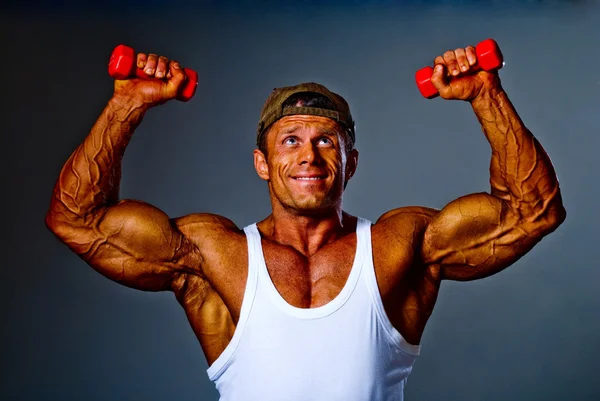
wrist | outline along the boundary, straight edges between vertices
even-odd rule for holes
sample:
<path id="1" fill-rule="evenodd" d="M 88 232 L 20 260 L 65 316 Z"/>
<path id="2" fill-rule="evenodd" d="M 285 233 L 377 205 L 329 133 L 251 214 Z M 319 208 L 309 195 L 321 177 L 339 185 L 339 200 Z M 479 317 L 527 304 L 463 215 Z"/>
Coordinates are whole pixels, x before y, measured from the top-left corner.
<path id="1" fill-rule="evenodd" d="M 504 91 L 501 85 L 500 80 L 497 74 L 493 74 L 487 73 L 481 77 L 483 84 L 480 90 L 476 96 L 469 100 L 469 101 L 474 109 L 477 109 L 481 107 L 487 107 L 491 101 L 504 93 Z"/>
<path id="2" fill-rule="evenodd" d="M 150 106 L 141 99 L 132 98 L 131 96 L 126 96 L 116 93 L 109 99 L 108 105 L 112 110 L 116 114 L 121 116 L 125 119 L 131 116 L 137 116 L 142 117 L 145 113 L 150 107 Z"/>

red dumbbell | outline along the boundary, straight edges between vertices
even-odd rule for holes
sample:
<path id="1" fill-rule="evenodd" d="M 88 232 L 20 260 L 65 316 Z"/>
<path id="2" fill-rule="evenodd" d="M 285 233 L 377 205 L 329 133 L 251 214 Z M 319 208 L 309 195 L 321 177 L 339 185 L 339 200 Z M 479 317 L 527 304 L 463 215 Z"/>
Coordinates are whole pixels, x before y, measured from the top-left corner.
<path id="1" fill-rule="evenodd" d="M 147 79 L 159 79 L 150 77 L 141 69 L 136 66 L 137 59 L 133 48 L 121 44 L 116 47 L 111 54 L 108 66 L 109 75 L 115 79 L 125 79 L 133 77 L 137 77 Z M 184 67 L 184 69 L 187 79 L 183 88 L 177 98 L 180 101 L 187 101 L 193 97 L 196 91 L 198 80 L 198 75 L 196 71 Z"/>
<path id="2" fill-rule="evenodd" d="M 476 47 L 477 63 L 473 66 L 471 66 L 471 71 L 474 72 L 482 70 L 489 71 L 502 68 L 503 64 L 503 56 L 497 43 L 492 39 L 486 39 L 478 44 Z M 429 99 L 433 98 L 439 95 L 438 91 L 431 82 L 431 77 L 433 73 L 433 67 L 427 66 L 417 71 L 415 75 L 416 83 L 421 94 L 425 97 Z"/>

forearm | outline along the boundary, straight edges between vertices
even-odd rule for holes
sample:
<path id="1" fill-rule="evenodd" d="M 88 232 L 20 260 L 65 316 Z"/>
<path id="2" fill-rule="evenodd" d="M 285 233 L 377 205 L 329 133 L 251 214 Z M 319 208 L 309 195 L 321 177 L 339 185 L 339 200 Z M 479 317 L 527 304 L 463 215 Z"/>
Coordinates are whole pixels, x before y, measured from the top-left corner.
<path id="1" fill-rule="evenodd" d="M 517 211 L 521 217 L 535 219 L 542 217 L 559 218 L 564 214 L 558 181 L 550 160 L 541 145 L 523 123 L 499 83 L 488 89 L 484 89 L 471 103 L 473 109 L 492 148 L 492 154 L 490 172 L 491 195 L 506 201 L 513 211 Z"/>
<path id="2" fill-rule="evenodd" d="M 96 211 L 117 202 L 121 173 L 121 164 L 124 153 L 135 129 L 140 123 L 147 108 L 113 97 L 108 103 L 101 115 L 84 141 L 73 153 L 63 167 L 54 189 L 49 216 L 53 222 L 57 223 L 75 220 L 84 220 Z"/>

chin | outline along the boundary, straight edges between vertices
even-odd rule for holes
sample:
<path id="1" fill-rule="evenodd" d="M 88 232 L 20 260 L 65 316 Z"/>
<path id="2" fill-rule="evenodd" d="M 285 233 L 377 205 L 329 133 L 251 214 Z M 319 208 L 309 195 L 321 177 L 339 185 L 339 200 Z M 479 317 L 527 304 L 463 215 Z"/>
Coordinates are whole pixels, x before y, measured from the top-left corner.
<path id="1" fill-rule="evenodd" d="M 293 201 L 290 207 L 299 214 L 321 214 L 336 210 L 336 206 L 337 202 L 331 199 L 320 198 L 320 199 L 315 198 L 309 199 L 297 199 Z"/>
<path id="2" fill-rule="evenodd" d="M 337 210 L 341 202 L 343 190 L 336 190 L 332 188 L 309 191 L 296 191 L 291 188 L 286 188 L 286 190 L 279 192 L 272 190 L 276 188 L 271 188 L 271 196 L 272 200 L 288 211 L 297 215 L 325 215 Z"/>

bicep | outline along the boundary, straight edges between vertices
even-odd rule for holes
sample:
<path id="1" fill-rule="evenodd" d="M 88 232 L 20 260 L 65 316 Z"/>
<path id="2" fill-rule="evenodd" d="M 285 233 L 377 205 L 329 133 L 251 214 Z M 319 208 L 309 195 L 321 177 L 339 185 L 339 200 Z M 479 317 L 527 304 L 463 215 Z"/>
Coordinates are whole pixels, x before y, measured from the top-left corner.
<path id="1" fill-rule="evenodd" d="M 461 197 L 445 206 L 431 221 L 425 231 L 421 248 L 421 255 L 425 265 L 440 265 L 443 279 L 463 281 L 478 279 L 492 275 L 511 265 L 532 248 L 541 238 L 535 224 L 522 219 L 517 213 L 513 212 L 505 201 L 485 193 L 478 193 Z"/>
<path id="2" fill-rule="evenodd" d="M 170 289 L 172 280 L 180 273 L 196 273 L 200 264 L 199 250 L 179 231 L 165 213 L 153 206 L 139 201 L 125 200 L 109 208 L 104 209 L 95 216 L 94 221 L 78 226 L 74 225 L 63 229 L 59 236 L 69 247 L 97 271 L 109 279 L 132 288 L 149 291 L 157 291 Z"/>

